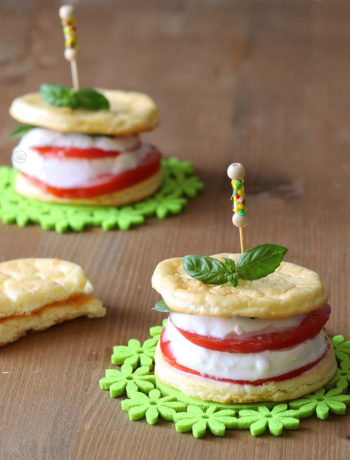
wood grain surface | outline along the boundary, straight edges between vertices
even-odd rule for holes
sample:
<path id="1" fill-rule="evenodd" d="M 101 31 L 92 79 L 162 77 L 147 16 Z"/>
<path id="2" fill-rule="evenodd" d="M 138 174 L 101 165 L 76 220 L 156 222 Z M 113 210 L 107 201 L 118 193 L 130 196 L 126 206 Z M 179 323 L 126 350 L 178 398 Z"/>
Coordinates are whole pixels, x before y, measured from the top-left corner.
<path id="1" fill-rule="evenodd" d="M 149 326 L 161 323 L 163 315 L 150 310 L 159 297 L 151 288 L 150 278 L 157 263 L 166 258 L 192 253 L 207 254 L 239 250 L 238 232 L 231 225 L 230 185 L 225 168 L 233 161 L 243 161 L 247 170 L 248 211 L 251 222 L 246 232 L 248 246 L 270 241 L 289 247 L 288 259 L 319 271 L 329 285 L 333 311 L 328 327 L 330 334 L 341 333 L 350 338 L 349 300 L 350 294 L 350 196 L 349 192 L 350 142 L 349 78 L 350 72 L 350 3 L 344 0 L 304 1 L 162 0 L 140 1 L 82 0 L 76 7 L 80 53 L 79 67 L 82 85 L 139 90 L 151 94 L 160 106 L 161 125 L 146 136 L 167 154 L 192 161 L 206 187 L 204 192 L 188 204 L 183 214 L 161 221 L 154 219 L 128 232 L 93 230 L 62 235 L 43 231 L 38 227 L 1 226 L 1 261 L 25 257 L 58 257 L 82 264 L 95 286 L 95 292 L 108 307 L 108 315 L 102 320 L 78 319 L 26 337 L 0 350 L 0 459 L 224 459 L 228 458 L 267 459 L 346 459 L 350 452 L 350 417 L 331 416 L 325 423 L 313 419 L 302 421 L 301 429 L 278 438 L 268 435 L 255 439 L 247 432 L 233 430 L 223 439 L 208 436 L 202 440 L 176 433 L 173 424 L 165 422 L 153 427 L 143 422 L 129 422 L 119 403 L 98 388 L 98 381 L 110 365 L 111 346 L 125 343 L 130 337 L 147 338 Z M 70 69 L 63 57 L 63 39 L 57 14 L 59 2 L 7 0 L 0 3 L 0 109 L 1 164 L 10 164 L 10 153 L 15 144 L 8 136 L 17 124 L 6 113 L 13 97 L 37 89 L 42 82 L 70 83 Z"/>

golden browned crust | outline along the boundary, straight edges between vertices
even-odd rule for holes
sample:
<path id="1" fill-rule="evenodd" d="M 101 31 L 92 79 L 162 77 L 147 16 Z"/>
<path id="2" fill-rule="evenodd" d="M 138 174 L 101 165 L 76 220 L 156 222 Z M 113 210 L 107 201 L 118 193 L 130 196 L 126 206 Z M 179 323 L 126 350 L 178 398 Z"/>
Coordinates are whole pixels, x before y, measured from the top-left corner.
<path id="1" fill-rule="evenodd" d="M 36 309 L 51 303 L 64 300 L 79 294 L 88 294 L 93 291 L 93 287 L 83 270 L 79 265 L 66 261 L 58 259 L 42 258 L 30 258 L 7 261 L 0 264 L 0 318 L 27 314 Z"/>
<path id="2" fill-rule="evenodd" d="M 188 396 L 206 401 L 212 401 L 220 403 L 246 403 L 264 401 L 283 401 L 297 398 L 317 390 L 326 384 L 336 373 L 337 367 L 332 347 L 330 346 L 324 358 L 315 367 L 299 376 L 287 380 L 272 382 L 268 382 L 258 386 L 247 384 L 236 384 L 218 381 L 183 372 L 171 366 L 165 359 L 158 344 L 155 357 L 155 375 L 159 381 L 179 390 Z"/>
<path id="3" fill-rule="evenodd" d="M 48 192 L 46 192 L 36 186 L 23 175 L 19 172 L 16 177 L 15 186 L 15 190 L 20 194 L 26 197 L 46 202 L 55 203 L 64 203 L 105 206 L 122 206 L 140 201 L 152 195 L 159 187 L 163 179 L 163 171 L 161 167 L 160 170 L 149 178 L 132 186 L 116 192 L 95 197 L 88 199 L 66 199 L 57 197 Z"/>
<path id="4" fill-rule="evenodd" d="M 64 107 L 55 107 L 50 105 L 37 93 L 30 93 L 17 98 L 13 101 L 9 110 L 12 117 L 20 122 L 64 132 L 110 135 L 129 135 L 153 129 L 159 122 L 158 110 L 154 101 L 144 93 L 98 89 L 110 101 L 110 110 L 91 111 L 82 109 L 72 109 Z"/>
<path id="5" fill-rule="evenodd" d="M 159 292 L 170 309 L 177 312 L 189 314 L 226 317 L 238 316 L 264 318 L 268 319 L 289 317 L 311 311 L 327 303 L 328 291 L 325 284 L 316 272 L 292 263 L 284 262 L 271 274 L 263 278 L 252 281 L 239 280 L 238 286 L 234 287 L 229 283 L 222 285 L 207 285 L 189 276 L 182 266 L 182 258 L 175 258 L 161 261 L 156 268 L 152 278 L 152 287 Z M 220 259 L 225 258 L 233 258 L 236 262 L 241 254 L 219 254 L 211 256 Z"/>
<path id="6" fill-rule="evenodd" d="M 102 302 L 98 299 L 89 295 L 81 294 L 59 302 L 54 302 L 41 308 L 24 315 L 18 316 L 13 316 L 0 319 L 0 346 L 3 346 L 16 340 L 25 335 L 30 331 L 38 331 L 46 329 L 56 324 L 83 316 L 90 318 L 95 318 L 102 317 L 106 314 L 106 310 L 103 306 Z"/>

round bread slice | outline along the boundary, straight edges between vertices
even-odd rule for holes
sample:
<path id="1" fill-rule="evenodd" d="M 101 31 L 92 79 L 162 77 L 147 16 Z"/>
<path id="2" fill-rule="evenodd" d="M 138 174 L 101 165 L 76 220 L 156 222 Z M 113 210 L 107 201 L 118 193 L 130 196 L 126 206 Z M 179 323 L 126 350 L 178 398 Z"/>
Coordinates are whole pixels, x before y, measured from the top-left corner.
<path id="1" fill-rule="evenodd" d="M 83 270 L 80 266 L 70 262 L 58 259 L 40 258 L 30 258 L 7 261 L 0 264 L 0 318 L 6 318 L 28 314 L 37 309 L 46 305 L 65 300 L 73 296 L 84 294 L 89 294 L 93 291 L 93 287 Z"/>
<path id="2" fill-rule="evenodd" d="M 50 105 L 37 93 L 30 93 L 17 98 L 12 102 L 9 112 L 19 122 L 63 132 L 109 135 L 118 135 L 123 136 L 151 130 L 159 123 L 158 109 L 154 101 L 147 95 L 143 93 L 98 89 L 107 98 L 110 104 L 110 109 L 95 111 L 80 109 L 72 109 L 65 107 L 55 107 Z"/>
<path id="3" fill-rule="evenodd" d="M 223 285 L 208 285 L 191 277 L 182 266 L 182 258 L 174 258 L 160 262 L 156 268 L 152 278 L 152 286 L 163 298 L 165 303 L 172 311 L 189 314 L 225 317 L 239 316 L 271 319 L 288 317 L 312 311 L 327 303 L 328 291 L 325 284 L 316 272 L 292 263 L 284 262 L 271 274 L 263 278 L 252 281 L 239 280 L 237 287 L 233 287 L 229 282 Z M 211 256 L 218 259 L 229 258 L 237 261 L 240 255 L 223 253 Z"/>
<path id="4" fill-rule="evenodd" d="M 186 395 L 198 399 L 206 401 L 212 401 L 220 403 L 246 403 L 264 401 L 283 401 L 297 398 L 317 390 L 329 382 L 336 372 L 337 368 L 333 350 L 331 346 L 322 360 L 310 370 L 296 377 L 284 380 L 272 382 L 268 382 L 261 385 L 239 384 L 217 381 L 178 370 L 169 364 L 164 357 L 158 344 L 155 356 L 155 373 L 156 377 L 159 381 L 179 390 Z"/>
<path id="5" fill-rule="evenodd" d="M 15 184 L 15 189 L 19 194 L 29 198 L 51 203 L 62 203 L 105 206 L 122 206 L 140 201 L 150 196 L 158 189 L 162 182 L 163 178 L 163 172 L 161 168 L 158 172 L 147 179 L 132 186 L 116 192 L 98 196 L 93 198 L 79 199 L 69 199 L 61 198 L 43 190 L 35 185 L 23 175 L 21 173 L 17 173 Z"/>

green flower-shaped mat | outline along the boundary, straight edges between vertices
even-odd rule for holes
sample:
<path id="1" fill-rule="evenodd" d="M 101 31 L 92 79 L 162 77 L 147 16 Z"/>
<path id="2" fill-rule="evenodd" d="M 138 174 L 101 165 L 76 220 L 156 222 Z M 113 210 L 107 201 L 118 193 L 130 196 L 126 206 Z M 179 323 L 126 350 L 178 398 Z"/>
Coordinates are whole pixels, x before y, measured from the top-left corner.
<path id="1" fill-rule="evenodd" d="M 164 219 L 169 215 L 181 213 L 189 198 L 195 197 L 203 188 L 202 182 L 195 176 L 191 163 L 184 161 L 180 161 L 176 158 L 162 159 L 162 166 L 164 170 L 164 180 L 159 190 L 151 197 L 135 204 L 119 207 L 45 203 L 20 196 L 15 191 L 13 185 L 16 173 L 16 169 L 5 167 L 0 167 L 0 219 L 6 224 L 15 223 L 22 227 L 32 223 L 38 224 L 45 230 L 54 230 L 60 233 L 71 230 L 78 232 L 89 226 L 101 227 L 105 230 L 111 230 L 117 228 L 121 230 L 127 230 L 132 226 L 143 224 L 146 217 L 155 216 L 160 219 Z"/>
<path id="2" fill-rule="evenodd" d="M 177 432 L 191 432 L 195 438 L 200 438 L 208 432 L 216 436 L 224 436 L 227 429 L 249 429 L 252 436 L 258 436 L 268 431 L 275 436 L 281 435 L 284 430 L 294 430 L 298 428 L 301 419 L 315 415 L 319 420 L 324 420 L 331 414 L 342 415 L 346 414 L 346 406 L 350 405 L 350 395 L 348 391 L 350 383 L 350 341 L 344 341 L 344 337 L 340 335 L 333 337 L 332 342 L 338 365 L 337 375 L 324 388 L 295 400 L 279 403 L 272 402 L 248 404 L 222 404 L 201 401 L 188 397 L 179 391 L 157 381 L 153 373 L 155 349 L 163 326 L 156 326 L 150 329 L 151 337 L 142 344 L 136 339 L 130 339 L 127 346 L 115 346 L 111 358 L 112 364 L 122 366 L 118 369 L 107 369 L 106 376 L 99 381 L 101 389 L 108 390 L 112 398 L 126 396 L 121 402 L 122 410 L 128 411 L 130 421 L 145 419 L 147 423 L 154 425 L 161 419 L 173 422 Z"/>

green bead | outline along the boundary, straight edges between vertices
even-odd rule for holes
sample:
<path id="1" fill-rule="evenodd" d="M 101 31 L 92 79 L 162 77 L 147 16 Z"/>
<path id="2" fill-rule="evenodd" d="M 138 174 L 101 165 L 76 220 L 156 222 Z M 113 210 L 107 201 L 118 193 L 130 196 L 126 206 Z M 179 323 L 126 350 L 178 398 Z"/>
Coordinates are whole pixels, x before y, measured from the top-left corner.
<path id="1" fill-rule="evenodd" d="M 242 216 L 245 215 L 245 211 L 244 210 L 240 210 L 239 209 L 238 214 Z"/>
<path id="2" fill-rule="evenodd" d="M 240 181 L 238 181 L 237 185 L 237 189 L 240 189 L 242 186 L 242 182 Z"/>

